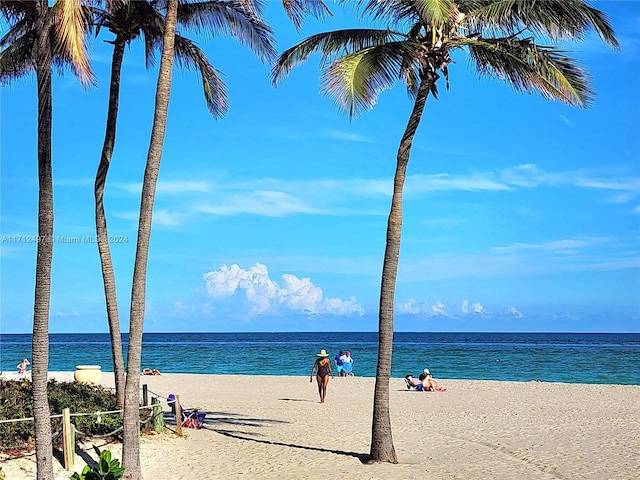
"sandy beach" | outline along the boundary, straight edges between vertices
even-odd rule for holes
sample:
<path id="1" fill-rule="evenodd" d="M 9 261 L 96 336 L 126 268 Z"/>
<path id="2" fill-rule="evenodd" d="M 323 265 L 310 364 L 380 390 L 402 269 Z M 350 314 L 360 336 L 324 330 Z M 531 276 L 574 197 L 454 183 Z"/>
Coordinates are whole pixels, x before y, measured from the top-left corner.
<path id="1" fill-rule="evenodd" d="M 164 433 L 141 438 L 143 476 L 147 480 L 174 479 L 318 479 L 409 479 L 430 476 L 450 479 L 629 480 L 637 478 L 640 462 L 640 386 L 515 382 L 439 380 L 448 390 L 442 393 L 407 391 L 402 379 L 391 379 L 390 395 L 393 435 L 399 464 L 365 464 L 369 450 L 374 378 L 335 378 L 330 381 L 326 404 L 319 403 L 316 383 L 305 377 L 164 374 L 140 377 L 151 392 L 163 397 L 171 393 L 178 394 L 185 407 L 196 407 L 207 413 L 205 429 L 186 429 L 182 439 L 166 429 Z M 7 479 L 35 479 L 35 459 L 34 455 L 0 463 Z M 72 472 L 66 472 L 55 459 L 56 479 L 68 478 Z M 104 386 L 113 386 L 113 374 L 104 373 Z M 121 446 L 112 444 L 107 446 L 120 459 Z M 56 378 L 71 381 L 72 373 L 57 373 Z M 77 454 L 75 470 L 80 471 L 85 463 Z"/>

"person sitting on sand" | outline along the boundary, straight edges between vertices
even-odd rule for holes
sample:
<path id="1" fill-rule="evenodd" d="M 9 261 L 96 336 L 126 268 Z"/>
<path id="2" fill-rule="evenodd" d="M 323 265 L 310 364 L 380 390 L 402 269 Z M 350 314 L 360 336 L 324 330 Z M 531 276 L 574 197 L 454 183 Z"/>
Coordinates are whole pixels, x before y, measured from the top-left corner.
<path id="1" fill-rule="evenodd" d="M 446 389 L 438 385 L 436 381 L 433 378 L 428 368 L 425 368 L 423 372 L 419 377 L 419 381 L 421 382 L 422 386 L 422 390 L 427 391 L 445 391 Z"/>
<path id="2" fill-rule="evenodd" d="M 27 371 L 28 366 L 30 363 L 27 358 L 23 358 L 19 364 L 18 363 L 17 367 L 19 371 L 18 373 L 21 374 L 25 374 Z"/>
<path id="3" fill-rule="evenodd" d="M 330 374 L 333 378 L 333 373 L 331 367 L 331 363 L 328 357 L 330 357 L 323 348 L 317 356 L 318 357 L 314 363 L 310 377 L 310 382 L 312 382 L 312 377 L 317 370 L 317 377 L 318 389 L 321 403 L 324 403 L 326 395 L 329 378 Z"/>

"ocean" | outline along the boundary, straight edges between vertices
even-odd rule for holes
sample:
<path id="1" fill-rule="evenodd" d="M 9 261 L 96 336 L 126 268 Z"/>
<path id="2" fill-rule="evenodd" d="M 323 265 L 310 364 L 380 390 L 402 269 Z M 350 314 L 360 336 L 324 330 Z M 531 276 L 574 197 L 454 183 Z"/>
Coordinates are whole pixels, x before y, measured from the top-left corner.
<path id="1" fill-rule="evenodd" d="M 546 333 L 449 333 L 395 332 L 391 377 L 403 377 L 407 374 L 417 375 L 427 366 L 435 378 L 525 381 L 539 380 L 551 382 L 640 385 L 640 334 Z M 377 354 L 377 332 L 302 332 L 298 333 L 145 333 L 143 341 L 142 368 L 154 368 L 167 373 L 290 375 L 309 375 L 319 349 L 326 349 L 332 358 L 340 350 L 350 350 L 354 363 L 355 376 L 375 377 Z M 108 333 L 94 334 L 50 334 L 50 371 L 74 371 L 76 365 L 97 364 L 106 372 L 113 371 Z M 21 358 L 31 356 L 31 334 L 0 334 L 0 371 L 14 371 Z M 122 338 L 126 349 L 127 334 Z"/>

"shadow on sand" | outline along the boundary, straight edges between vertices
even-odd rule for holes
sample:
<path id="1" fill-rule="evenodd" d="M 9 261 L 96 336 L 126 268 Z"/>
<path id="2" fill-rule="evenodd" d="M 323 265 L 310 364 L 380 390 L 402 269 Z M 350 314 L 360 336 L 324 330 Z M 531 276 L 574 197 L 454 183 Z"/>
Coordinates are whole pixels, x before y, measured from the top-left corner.
<path id="1" fill-rule="evenodd" d="M 352 457 L 359 459 L 361 463 L 365 464 L 369 461 L 370 457 L 369 455 L 356 452 L 352 452 L 343 450 L 331 449 L 280 442 L 255 438 L 244 436 L 242 435 L 255 435 L 255 433 L 245 432 L 240 432 L 221 429 L 212 428 L 213 431 L 222 435 L 239 440 L 249 441 L 264 444 L 281 446 L 305 450 L 323 452 Z"/>
<path id="2" fill-rule="evenodd" d="M 366 464 L 370 459 L 370 455 L 361 453 L 335 449 L 331 449 L 286 443 L 263 439 L 254 437 L 262 435 L 255 432 L 239 430 L 231 430 L 224 427 L 263 427 L 268 425 L 292 423 L 288 421 L 270 419 L 245 417 L 239 414 L 228 412 L 213 412 L 207 411 L 203 428 L 234 439 L 259 443 L 329 453 L 351 457 L 359 459 L 361 463 Z M 312 401 L 307 399 L 296 399 L 282 398 L 281 401 Z M 172 421 L 175 422 L 175 416 L 169 414 Z M 166 423 L 164 427 L 169 427 Z"/>

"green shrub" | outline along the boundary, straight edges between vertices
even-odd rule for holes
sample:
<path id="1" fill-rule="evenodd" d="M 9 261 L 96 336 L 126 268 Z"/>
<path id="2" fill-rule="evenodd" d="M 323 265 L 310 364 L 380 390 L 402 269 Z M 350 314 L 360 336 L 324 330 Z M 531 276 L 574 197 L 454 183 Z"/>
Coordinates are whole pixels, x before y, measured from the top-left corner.
<path id="1" fill-rule="evenodd" d="M 58 382 L 51 380 L 48 384 L 48 395 L 51 415 L 60 414 L 63 408 L 69 408 L 72 414 L 79 413 L 91 413 L 118 410 L 117 402 L 114 394 L 110 391 L 98 386 L 69 382 Z M 16 381 L 0 381 L 0 419 L 28 418 L 33 416 L 31 382 L 26 380 Z M 17 422 L 0 424 L 0 444 L 5 448 L 21 448 L 32 444 L 35 433 L 32 421 Z M 89 436 L 99 436 L 113 431 L 122 425 L 122 420 L 119 414 L 102 415 L 99 424 L 95 415 L 72 417 L 72 422 L 79 431 Z M 61 419 L 52 419 L 52 432 L 57 432 L 61 430 Z"/>
<path id="2" fill-rule="evenodd" d="M 104 449 L 100 454 L 98 465 L 93 467 L 86 465 L 81 474 L 75 473 L 70 477 L 70 480 L 117 480 L 122 477 L 124 470 L 117 459 L 112 460 L 110 451 Z"/>

